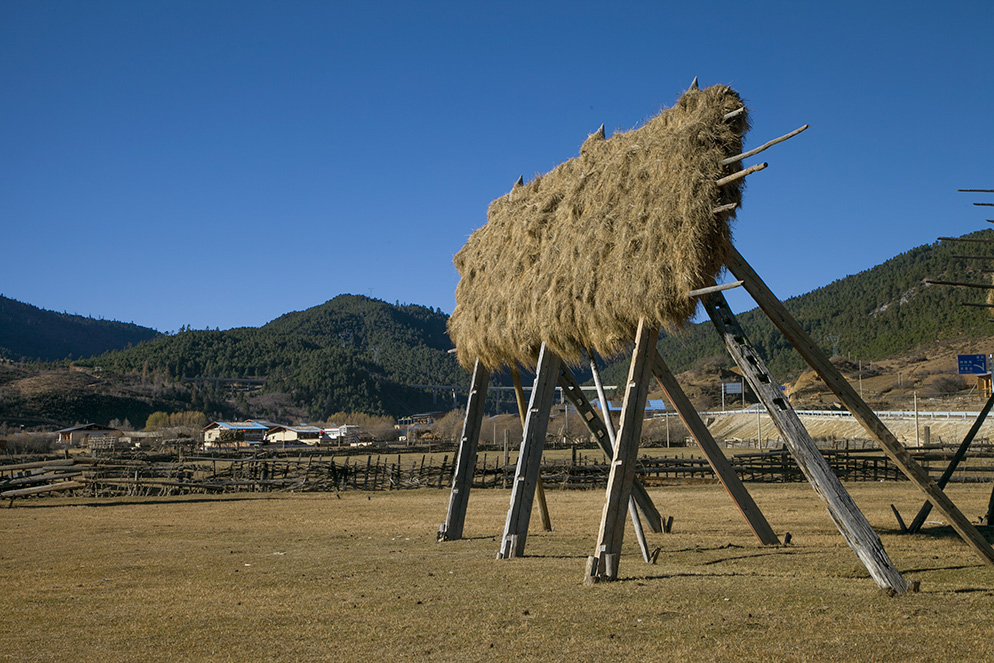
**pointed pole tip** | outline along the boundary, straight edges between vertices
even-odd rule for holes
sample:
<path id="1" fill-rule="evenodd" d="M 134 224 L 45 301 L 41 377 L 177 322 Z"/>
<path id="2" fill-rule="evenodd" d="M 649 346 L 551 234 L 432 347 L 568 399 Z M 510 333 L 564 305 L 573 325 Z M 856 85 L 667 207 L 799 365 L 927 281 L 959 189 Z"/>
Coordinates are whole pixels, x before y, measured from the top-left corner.
<path id="1" fill-rule="evenodd" d="M 698 78 L 695 76 L 689 88 L 689 90 L 699 90 Z"/>

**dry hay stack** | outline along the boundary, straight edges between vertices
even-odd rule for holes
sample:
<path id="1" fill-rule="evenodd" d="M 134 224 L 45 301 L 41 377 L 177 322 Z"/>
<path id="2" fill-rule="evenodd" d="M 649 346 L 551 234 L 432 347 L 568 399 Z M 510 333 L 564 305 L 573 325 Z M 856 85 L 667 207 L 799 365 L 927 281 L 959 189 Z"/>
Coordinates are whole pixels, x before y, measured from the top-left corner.
<path id="1" fill-rule="evenodd" d="M 726 203 L 740 203 L 742 180 L 720 187 L 714 181 L 742 168 L 739 162 L 722 166 L 721 159 L 740 153 L 748 122 L 745 112 L 725 121 L 724 115 L 743 106 L 740 97 L 726 85 L 686 91 L 673 108 L 665 110 L 638 129 L 605 138 L 602 129 L 586 139 L 578 156 L 526 184 L 516 184 L 510 193 L 491 203 L 486 224 L 473 233 L 454 259 L 461 276 L 449 328 L 461 364 L 469 369 L 477 357 L 491 369 L 516 362 L 532 366 L 542 342 L 566 361 L 577 362 L 586 348 L 607 356 L 618 353 L 634 338 L 639 319 L 670 330 L 685 325 L 697 306 L 688 291 L 711 285 L 722 267 L 730 240 L 730 212 L 715 214 L 713 209 Z"/>

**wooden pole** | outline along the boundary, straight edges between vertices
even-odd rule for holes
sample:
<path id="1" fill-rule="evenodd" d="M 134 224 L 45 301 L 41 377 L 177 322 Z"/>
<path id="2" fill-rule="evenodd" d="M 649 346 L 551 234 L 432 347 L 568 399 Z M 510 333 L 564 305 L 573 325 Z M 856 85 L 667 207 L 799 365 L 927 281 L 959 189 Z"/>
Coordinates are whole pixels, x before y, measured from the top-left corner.
<path id="1" fill-rule="evenodd" d="M 829 512 L 838 529 L 879 587 L 901 593 L 906 592 L 907 584 L 886 553 L 879 538 L 827 463 L 756 351 L 749 342 L 721 293 L 713 293 L 704 302 L 705 308 L 726 347 L 766 409 L 800 468 L 816 492 L 826 504 Z"/>
<path id="2" fill-rule="evenodd" d="M 536 486 L 536 496 L 542 525 L 544 530 L 551 532 L 553 528 L 547 503 L 543 482 L 539 473 Z M 517 366 L 513 365 L 511 370 L 519 416 L 523 430 L 524 429 L 526 420 L 526 403 L 523 388 Z"/>
<path id="3" fill-rule="evenodd" d="M 612 448 L 612 454 L 617 442 L 614 427 L 598 367 L 592 354 L 588 352 L 592 374 L 597 391 L 604 422 Z M 639 547 L 645 563 L 651 563 L 652 560 L 633 494 L 628 501 L 628 510 L 635 532 Z"/>
<path id="4" fill-rule="evenodd" d="M 524 551 L 533 499 L 540 476 L 541 458 L 553 402 L 560 363 L 560 359 L 543 344 L 539 353 L 535 379 L 527 411 L 527 415 L 512 488 L 510 504 L 500 549 L 496 558 L 508 558 L 521 556 Z"/>
<path id="5" fill-rule="evenodd" d="M 969 447 L 994 405 L 994 393 L 988 399 L 972 426 L 954 454 L 947 467 L 936 483 L 940 489 L 944 489 L 958 465 L 965 455 Z M 924 523 L 932 508 L 931 502 L 926 501 L 908 528 L 908 533 L 917 533 Z"/>
<path id="6" fill-rule="evenodd" d="M 783 142 L 799 134 L 810 127 L 806 124 L 801 127 L 789 133 L 768 142 L 758 147 L 748 151 L 722 160 L 722 165 L 728 165 L 745 159 L 760 153 L 781 142 Z"/>
<path id="7" fill-rule="evenodd" d="M 438 541 L 462 539 L 466 513 L 477 457 L 479 440 L 489 379 L 489 370 L 477 359 L 475 363 L 456 463 L 456 469 L 454 473 L 447 516 L 438 533 Z"/>
<path id="8" fill-rule="evenodd" d="M 722 186 L 744 178 L 748 175 L 765 169 L 768 165 L 768 163 L 764 162 L 749 167 L 732 174 L 719 179 L 715 182 L 717 186 Z"/>
<path id="9" fill-rule="evenodd" d="M 658 337 L 658 329 L 650 328 L 642 318 L 639 323 L 629 372 L 617 440 L 608 480 L 606 500 L 603 511 L 595 554 L 588 562 L 585 583 L 616 579 L 624 531 L 625 507 L 628 503 L 635 474 L 635 467 L 651 373 L 651 358 L 654 353 Z"/>
<path id="10" fill-rule="evenodd" d="M 730 245 L 726 265 L 736 279 L 744 280 L 744 286 L 760 307 L 811 367 L 875 440 L 884 452 L 925 495 L 946 518 L 967 544 L 971 546 L 988 564 L 994 566 L 994 549 L 904 448 L 832 364 L 826 356 L 734 247 Z"/>
<path id="11" fill-rule="evenodd" d="M 658 351 L 653 358 L 652 372 L 667 398 L 677 411 L 681 419 L 704 453 L 715 474 L 721 482 L 762 545 L 779 545 L 780 541 L 727 459 Z"/>
<path id="12" fill-rule="evenodd" d="M 602 420 L 598 418 L 592 406 L 573 376 L 565 366 L 560 365 L 559 385 L 563 390 L 564 395 L 577 410 L 582 420 L 592 435 L 596 443 L 609 461 L 613 458 L 614 450 L 607 430 Z M 663 527 L 661 515 L 653 503 L 641 481 L 636 476 L 632 486 L 632 495 L 643 519 L 647 522 L 654 533 L 663 533 Z"/>

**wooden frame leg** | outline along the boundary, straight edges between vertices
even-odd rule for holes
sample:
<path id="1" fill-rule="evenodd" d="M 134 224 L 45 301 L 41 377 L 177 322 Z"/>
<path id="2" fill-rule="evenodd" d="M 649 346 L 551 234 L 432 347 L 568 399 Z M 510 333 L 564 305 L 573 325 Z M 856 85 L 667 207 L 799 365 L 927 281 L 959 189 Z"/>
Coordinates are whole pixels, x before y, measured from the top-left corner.
<path id="1" fill-rule="evenodd" d="M 534 385 L 531 395 L 512 490 L 510 504 L 498 558 L 509 558 L 523 555 L 537 482 L 540 476 L 541 459 L 554 397 L 560 359 L 543 344 L 540 350 Z"/>
<path id="2" fill-rule="evenodd" d="M 888 556 L 878 536 L 829 466 L 769 372 L 761 358 L 749 342 L 722 294 L 718 291 L 704 298 L 704 307 L 725 343 L 726 347 L 754 391 L 759 397 L 783 437 L 788 448 L 811 485 L 826 504 L 829 512 L 838 529 L 879 587 L 901 593 L 907 592 L 907 583 Z"/>
<path id="3" fill-rule="evenodd" d="M 608 480 L 606 500 L 603 511 L 595 554 L 588 562 L 585 583 L 616 579 L 623 539 L 626 510 L 634 481 L 638 447 L 651 375 L 651 358 L 654 354 L 659 330 L 649 328 L 644 320 L 640 320 L 627 382 L 619 429 Z"/>
<path id="4" fill-rule="evenodd" d="M 598 446 L 609 460 L 613 458 L 614 450 L 610 441 L 610 436 L 603 421 L 598 417 L 589 401 L 572 374 L 565 366 L 561 366 L 558 382 L 566 398 L 577 410 L 581 418 L 593 437 Z M 641 515 L 654 533 L 663 533 L 662 518 L 641 481 L 636 476 L 632 485 L 632 496 Z"/>
<path id="5" fill-rule="evenodd" d="M 671 403 L 676 409 L 681 419 L 703 452 L 716 475 L 762 545 L 779 545 L 780 541 L 770 525 L 707 428 L 660 354 L 655 352 L 652 369 L 653 374 Z"/>
<path id="6" fill-rule="evenodd" d="M 946 469 L 937 481 L 937 485 L 940 489 L 944 489 L 958 465 L 965 455 L 969 447 L 994 405 L 994 393 L 992 393 L 969 431 L 951 459 Z M 911 534 L 917 533 L 923 525 L 933 506 L 930 501 L 926 501 L 912 522 L 907 528 L 907 532 Z"/>
<path id="7" fill-rule="evenodd" d="M 526 423 L 526 410 L 527 408 L 523 388 L 517 366 L 516 364 L 511 367 L 511 373 L 521 425 L 524 431 Z M 544 530 L 549 532 L 553 531 L 553 528 L 545 494 L 544 485 L 539 475 L 536 485 L 536 499 L 542 525 Z"/>
<path id="8" fill-rule="evenodd" d="M 826 356 L 734 247 L 730 245 L 726 265 L 735 277 L 743 282 L 745 288 L 778 329 L 874 439 L 885 453 L 925 495 L 928 500 L 943 514 L 964 541 L 974 549 L 989 565 L 994 566 L 994 549 L 906 450 L 832 364 Z"/>
<path id="9" fill-rule="evenodd" d="M 487 368 L 477 359 L 474 369 L 453 480 L 446 519 L 439 529 L 438 541 L 455 540 L 462 538 L 466 512 L 476 464 L 478 447 L 490 374 Z"/>

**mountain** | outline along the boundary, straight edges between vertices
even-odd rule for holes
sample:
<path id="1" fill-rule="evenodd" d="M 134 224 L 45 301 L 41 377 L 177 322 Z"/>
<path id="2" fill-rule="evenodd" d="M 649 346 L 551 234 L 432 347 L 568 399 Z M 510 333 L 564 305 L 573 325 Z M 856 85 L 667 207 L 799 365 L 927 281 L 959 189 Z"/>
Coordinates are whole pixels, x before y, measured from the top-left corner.
<path id="1" fill-rule="evenodd" d="M 816 290 L 784 301 L 786 307 L 827 354 L 848 356 L 854 360 L 875 361 L 913 352 L 917 349 L 940 342 L 961 339 L 987 339 L 993 329 L 988 310 L 962 305 L 966 302 L 985 302 L 986 291 L 927 284 L 926 280 L 990 283 L 989 275 L 981 270 L 994 263 L 994 244 L 943 241 L 914 248 L 870 269 L 848 276 Z M 661 336 L 658 348 L 673 370 L 678 373 L 709 362 L 718 367 L 727 367 L 731 363 L 709 319 L 680 332 Z M 803 361 L 759 309 L 736 314 L 747 335 L 775 375 L 786 380 L 796 378 L 804 368 Z M 626 361 L 616 361 L 605 372 L 605 380 L 623 385 L 627 368 Z M 962 237 L 994 241 L 994 230 L 983 230 Z M 963 255 L 984 257 L 990 260 L 963 259 Z"/>
<path id="2" fill-rule="evenodd" d="M 267 418 L 321 420 L 341 410 L 398 416 L 450 407 L 448 399 L 435 403 L 430 392 L 411 385 L 467 385 L 469 378 L 448 351 L 452 347 L 445 330 L 447 316 L 439 310 L 416 305 L 395 305 L 363 296 L 341 295 L 319 306 L 283 315 L 262 327 L 157 335 L 130 348 L 115 350 L 59 368 L 34 368 L 0 362 L 0 419 L 15 423 L 97 421 L 128 416 L 138 426 L 151 411 L 199 410 L 211 416 L 250 416 Z M 932 385 L 934 392 L 956 390 L 933 386 L 957 352 L 986 352 L 991 329 L 988 310 L 961 305 L 984 300 L 984 291 L 929 285 L 927 279 L 978 283 L 990 281 L 981 269 L 991 262 L 956 257 L 966 255 L 994 259 L 994 244 L 943 241 L 914 248 L 870 269 L 785 301 L 785 305 L 829 355 L 852 358 L 850 373 L 862 365 L 902 356 L 900 386 L 919 364 L 923 375 L 911 387 Z M 694 399 L 720 403 L 719 380 L 733 379 L 732 366 L 709 320 L 678 333 L 662 335 L 658 348 Z M 738 314 L 744 329 L 779 380 L 794 381 L 803 373 L 803 362 L 757 308 Z M 27 322 L 5 320 L 2 328 L 10 339 L 12 329 L 22 335 L 17 357 L 59 357 L 69 353 L 38 329 L 36 345 L 28 351 Z M 135 327 L 45 312 L 10 300 L 0 301 L 7 309 L 43 314 L 34 327 L 53 326 L 69 317 L 95 328 Z M 262 391 L 233 393 L 216 384 L 186 382 L 183 378 L 264 378 Z M 604 371 L 605 384 L 624 384 L 628 362 L 617 358 Z M 965 238 L 994 240 L 994 231 L 980 231 Z M 584 382 L 589 374 L 577 370 L 577 378 Z M 498 374 L 492 382 L 498 384 L 507 378 Z M 876 391 L 898 393 L 889 386 Z"/>
<path id="3" fill-rule="evenodd" d="M 50 361 L 95 356 L 112 350 L 125 348 L 161 336 L 156 330 L 129 323 L 97 319 L 46 310 L 5 297 L 0 296 L 0 357 L 15 360 L 33 360 Z"/>
<path id="4" fill-rule="evenodd" d="M 341 295 L 317 307 L 287 314 L 259 328 L 243 328 L 224 331 L 188 331 L 158 338 L 127 350 L 115 351 L 78 363 L 121 373 L 155 374 L 172 379 L 191 378 L 265 378 L 264 393 L 283 394 L 310 419 L 319 421 L 338 411 L 362 411 L 375 414 L 402 415 L 433 407 L 430 392 L 410 386 L 464 384 L 468 378 L 448 351 L 452 346 L 445 332 L 447 317 L 443 312 L 416 305 L 392 305 L 379 300 L 353 295 Z"/>

